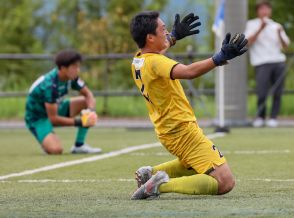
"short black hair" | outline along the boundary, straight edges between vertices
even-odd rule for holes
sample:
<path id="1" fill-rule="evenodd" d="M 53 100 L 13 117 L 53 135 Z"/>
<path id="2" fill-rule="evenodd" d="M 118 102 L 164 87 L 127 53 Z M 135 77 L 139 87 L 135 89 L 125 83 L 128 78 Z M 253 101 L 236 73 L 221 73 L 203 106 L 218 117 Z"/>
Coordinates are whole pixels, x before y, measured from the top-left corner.
<path id="1" fill-rule="evenodd" d="M 82 61 L 82 57 L 80 53 L 72 49 L 67 49 L 59 51 L 55 57 L 55 63 L 59 70 L 62 66 L 66 67 L 77 62 L 81 62 Z"/>
<path id="2" fill-rule="evenodd" d="M 132 37 L 137 44 L 139 48 L 143 48 L 145 46 L 147 34 L 152 34 L 156 35 L 157 21 L 157 20 L 159 16 L 159 12 L 155 11 L 146 11 L 138 14 L 133 17 L 130 24 L 130 30 Z"/>
<path id="3" fill-rule="evenodd" d="M 256 11 L 262 6 L 265 5 L 269 7 L 270 8 L 272 8 L 272 5 L 270 1 L 266 0 L 257 0 L 255 7 Z"/>

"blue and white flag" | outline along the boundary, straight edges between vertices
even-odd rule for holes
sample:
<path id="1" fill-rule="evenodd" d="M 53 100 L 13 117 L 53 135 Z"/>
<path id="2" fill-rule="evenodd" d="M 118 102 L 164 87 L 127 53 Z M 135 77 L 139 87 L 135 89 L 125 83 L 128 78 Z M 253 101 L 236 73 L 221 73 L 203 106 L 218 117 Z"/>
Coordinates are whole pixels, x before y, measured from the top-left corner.
<path id="1" fill-rule="evenodd" d="M 226 0 L 222 0 L 217 10 L 214 23 L 212 27 L 213 32 L 219 37 L 223 37 L 222 35 L 224 31 L 224 27 L 225 11 L 225 6 Z"/>

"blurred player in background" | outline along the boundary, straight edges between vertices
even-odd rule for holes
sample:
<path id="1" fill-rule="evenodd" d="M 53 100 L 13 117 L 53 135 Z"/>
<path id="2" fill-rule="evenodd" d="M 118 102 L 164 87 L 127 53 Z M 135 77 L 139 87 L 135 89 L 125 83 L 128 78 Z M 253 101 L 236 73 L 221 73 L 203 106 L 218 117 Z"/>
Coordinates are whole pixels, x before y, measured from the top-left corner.
<path id="1" fill-rule="evenodd" d="M 97 153 L 101 152 L 101 148 L 93 148 L 84 142 L 90 127 L 95 125 L 97 120 L 97 115 L 95 111 L 95 99 L 91 91 L 88 89 L 83 80 L 79 79 L 80 66 L 82 59 L 81 55 L 77 52 L 73 50 L 63 50 L 58 53 L 55 58 L 56 67 L 46 74 L 40 77 L 34 82 L 29 91 L 26 104 L 25 122 L 27 127 L 35 137 L 40 144 L 43 150 L 48 154 L 61 154 L 63 150 L 59 139 L 53 130 L 53 126 L 77 126 L 78 130 L 75 143 L 71 150 L 72 153 Z M 81 96 L 64 99 L 63 98 L 68 92 L 70 88 L 79 91 Z M 81 115 L 76 117 L 79 113 Z"/>
<path id="2" fill-rule="evenodd" d="M 257 18 L 248 21 L 246 27 L 245 34 L 248 39 L 248 44 L 250 47 L 250 63 L 254 66 L 256 75 L 257 105 L 258 109 L 256 118 L 253 122 L 253 127 L 261 127 L 266 124 L 269 127 L 278 127 L 277 117 L 280 109 L 281 99 L 284 83 L 286 64 L 285 65 L 286 57 L 281 51 L 281 49 L 285 48 L 289 45 L 290 41 L 283 28 L 280 24 L 270 19 L 272 14 L 272 7 L 270 2 L 262 0 L 257 2 L 256 7 Z M 267 96 L 270 92 L 272 89 L 273 98 L 270 118 L 265 123 L 266 117 L 266 102 Z"/>
<path id="3" fill-rule="evenodd" d="M 140 49 L 133 59 L 132 66 L 132 74 L 135 82 L 146 101 L 150 118 L 155 127 L 155 130 L 160 141 L 168 151 L 177 157 L 177 159 L 152 167 L 148 166 L 139 168 L 136 172 L 136 178 L 139 187 L 130 198 L 134 200 L 155 197 L 162 193 L 174 192 L 179 193 L 201 195 L 199 194 L 207 195 L 224 194 L 232 190 L 235 184 L 234 178 L 227 162 L 223 155 L 219 152 L 216 146 L 204 135 L 202 130 L 198 125 L 195 116 L 179 80 L 180 79 L 191 79 L 196 78 L 208 72 L 216 67 L 227 63 L 227 61 L 245 53 L 247 41 L 243 34 L 238 34 L 231 39 L 231 35 L 228 33 L 225 38 L 220 52 L 216 53 L 212 58 L 186 65 L 177 62 L 163 55 L 165 51 L 179 40 L 187 36 L 199 33 L 198 26 L 200 26 L 199 17 L 192 13 L 188 15 L 180 22 L 180 15 L 176 15 L 173 29 L 170 35 L 167 31 L 165 24 L 160 18 L 158 12 L 151 11 L 137 14 L 132 20 L 130 26 L 130 30 L 133 38 Z"/>

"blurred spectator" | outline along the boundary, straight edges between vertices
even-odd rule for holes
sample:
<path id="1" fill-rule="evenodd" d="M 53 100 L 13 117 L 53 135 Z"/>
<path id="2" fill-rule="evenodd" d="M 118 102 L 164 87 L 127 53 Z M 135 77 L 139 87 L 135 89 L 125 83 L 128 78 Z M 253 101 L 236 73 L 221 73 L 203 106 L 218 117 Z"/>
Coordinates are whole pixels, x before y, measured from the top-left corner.
<path id="1" fill-rule="evenodd" d="M 257 18 L 248 21 L 246 26 L 245 35 L 248 40 L 248 44 L 250 47 L 250 62 L 254 67 L 256 75 L 257 104 L 258 108 L 256 117 L 253 123 L 253 127 L 261 127 L 265 125 L 269 127 L 277 127 L 278 125 L 277 117 L 280 109 L 282 92 L 283 92 L 286 64 L 285 65 L 286 57 L 281 50 L 288 47 L 290 41 L 283 28 L 282 25 L 276 22 L 271 19 L 272 11 L 272 6 L 270 2 L 262 0 L 264 1 L 257 1 L 256 6 L 256 10 Z M 266 122 L 266 103 L 267 95 L 272 91 L 273 97 L 271 111 L 269 119 Z"/>

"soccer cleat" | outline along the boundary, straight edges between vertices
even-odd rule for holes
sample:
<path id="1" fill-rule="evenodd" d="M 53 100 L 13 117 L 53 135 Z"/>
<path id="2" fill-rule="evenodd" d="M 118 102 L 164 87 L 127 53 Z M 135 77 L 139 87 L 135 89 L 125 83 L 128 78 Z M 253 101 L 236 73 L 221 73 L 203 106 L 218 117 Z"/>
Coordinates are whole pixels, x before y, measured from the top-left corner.
<path id="1" fill-rule="evenodd" d="M 255 119 L 252 124 L 254 128 L 255 127 L 258 128 L 264 126 L 264 119 L 259 117 Z"/>
<path id="2" fill-rule="evenodd" d="M 75 146 L 74 145 L 71 149 L 71 153 L 76 154 L 86 154 L 99 153 L 103 150 L 99 148 L 94 148 L 87 144 L 83 144 L 83 145 L 79 147 Z"/>
<path id="3" fill-rule="evenodd" d="M 150 199 L 154 199 L 158 197 L 159 197 L 159 187 L 160 185 L 169 181 L 169 177 L 167 173 L 164 171 L 159 171 L 154 175 L 143 185 L 134 192 L 131 198 L 131 200 Z"/>
<path id="4" fill-rule="evenodd" d="M 270 118 L 272 119 L 267 120 L 266 125 L 267 127 L 274 128 L 278 127 L 278 121 L 276 119 Z"/>
<path id="5" fill-rule="evenodd" d="M 144 167 L 140 167 L 135 173 L 135 178 L 137 182 L 138 188 L 139 188 L 147 182 L 152 176 L 152 167 L 150 166 L 142 166 Z"/>

